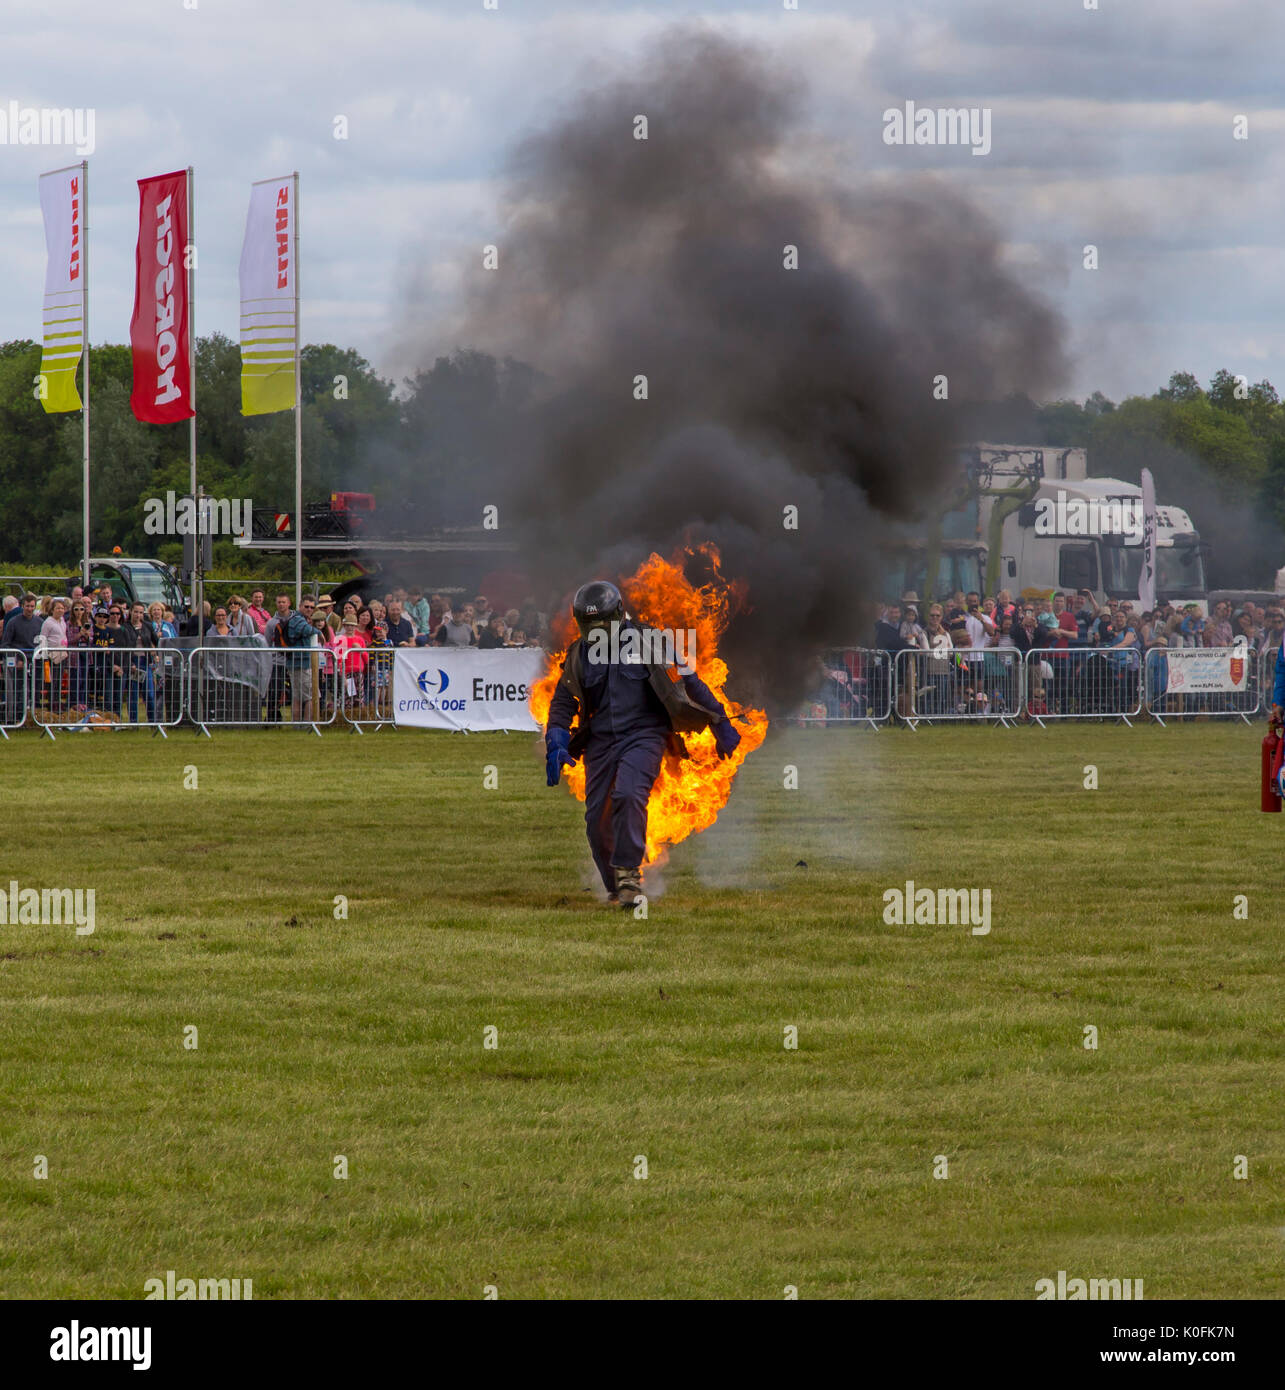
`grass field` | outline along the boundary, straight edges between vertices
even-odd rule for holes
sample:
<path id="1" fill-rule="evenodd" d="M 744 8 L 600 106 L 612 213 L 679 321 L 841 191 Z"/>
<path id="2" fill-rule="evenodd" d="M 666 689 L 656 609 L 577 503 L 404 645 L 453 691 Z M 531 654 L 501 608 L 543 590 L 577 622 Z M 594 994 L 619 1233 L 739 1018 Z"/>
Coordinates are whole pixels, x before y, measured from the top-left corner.
<path id="1" fill-rule="evenodd" d="M 0 1296 L 140 1297 L 150 1276 L 253 1278 L 255 1298 L 398 1297 L 613 1297 L 829 1297 L 1030 1298 L 1044 1276 L 1143 1278 L 1146 1297 L 1280 1297 L 1285 1287 L 1280 871 L 1285 823 L 1257 812 L 1257 727 L 774 731 L 746 766 L 719 824 L 675 852 L 644 922 L 600 906 L 590 892 L 579 805 L 546 786 L 532 736 L 221 734 L 214 740 L 108 733 L 0 745 L 7 832 L 0 885 L 94 887 L 98 928 L 0 925 Z M 882 892 L 904 884 L 992 889 L 992 930 L 884 924 Z M 784 765 L 798 766 L 799 790 L 783 790 Z"/>

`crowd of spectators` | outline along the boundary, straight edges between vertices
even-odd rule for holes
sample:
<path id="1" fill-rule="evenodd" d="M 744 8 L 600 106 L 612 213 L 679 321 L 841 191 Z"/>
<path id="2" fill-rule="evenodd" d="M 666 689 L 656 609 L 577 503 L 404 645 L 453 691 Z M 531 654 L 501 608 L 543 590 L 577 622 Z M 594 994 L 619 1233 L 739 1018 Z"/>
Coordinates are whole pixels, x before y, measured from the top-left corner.
<path id="1" fill-rule="evenodd" d="M 1242 637 L 1251 652 L 1279 648 L 1285 628 L 1285 605 L 1263 605 L 1248 601 L 1237 610 L 1227 601 L 1218 601 L 1209 617 L 1202 616 L 1199 604 L 1163 602 L 1153 610 L 1141 611 L 1133 601 L 1110 598 L 1105 606 L 1096 605 L 1089 590 L 1015 601 L 1009 589 L 992 598 L 957 591 L 947 602 L 921 605 L 915 593 L 904 594 L 902 602 L 885 606 L 875 624 L 874 647 L 893 653 L 904 649 L 939 650 L 948 648 L 987 649 L 1091 648 L 1149 651 L 1155 648 L 1230 647 Z"/>
<path id="2" fill-rule="evenodd" d="M 161 603 L 127 602 L 108 584 L 88 591 L 76 585 L 69 596 L 4 596 L 0 648 L 5 649 L 2 724 L 20 723 L 26 712 L 27 666 L 36 670 L 36 701 L 56 723 L 94 716 L 137 721 L 176 723 L 182 712 L 185 683 L 191 669 L 184 648 L 199 644 L 215 650 L 198 663 L 200 710 L 253 722 L 279 722 L 288 706 L 293 721 L 326 720 L 334 713 L 336 694 L 351 719 L 390 718 L 392 654 L 397 647 L 447 646 L 491 649 L 539 646 L 549 620 L 532 599 L 504 612 L 494 611 L 482 593 L 469 602 L 402 587 L 366 601 L 355 593 L 337 605 L 330 594 L 304 595 L 296 610 L 291 592 L 279 591 L 268 607 L 267 589 L 251 589 L 248 598 L 234 592 L 225 603 L 204 603 L 203 614 L 181 617 Z M 218 654 L 223 649 L 263 648 L 259 665 Z"/>
<path id="3" fill-rule="evenodd" d="M 1024 701 L 1030 714 L 1115 712 L 1135 709 L 1144 672 L 1148 703 L 1155 707 L 1168 697 L 1168 665 L 1164 653 L 1179 648 L 1229 648 L 1244 643 L 1252 690 L 1257 690 L 1260 653 L 1279 650 L 1285 630 L 1285 604 L 1217 601 L 1206 618 L 1197 604 L 1164 602 L 1145 612 L 1128 598 L 1097 605 L 1088 589 L 1015 599 L 1011 591 L 1002 589 L 994 598 L 958 591 L 942 602 L 922 603 L 914 591 L 878 610 L 870 646 L 887 657 L 867 664 L 858 656 L 828 659 L 814 700 L 812 718 L 859 718 L 890 707 L 892 669 L 901 652 L 933 654 L 940 660 L 904 659 L 899 667 L 896 713 L 904 718 L 950 714 L 1013 714 L 1022 696 L 1019 680 L 1023 657 L 1034 650 L 1042 655 L 1024 664 L 1030 678 Z M 1199 706 L 1214 713 L 1237 708 L 1229 700 L 1214 694 Z"/>
<path id="4" fill-rule="evenodd" d="M 4 596 L 0 645 L 4 651 L 2 723 L 11 727 L 25 716 L 29 666 L 35 666 L 36 698 L 56 723 L 88 716 L 175 724 L 184 712 L 186 679 L 197 679 L 198 711 L 257 722 L 328 720 L 339 706 L 353 720 L 391 718 L 392 651 L 400 647 L 445 646 L 490 649 L 540 646 L 548 642 L 548 617 L 531 599 L 501 614 L 479 593 L 471 602 L 399 587 L 379 598 L 304 596 L 296 611 L 292 593 L 255 588 L 182 618 L 161 603 L 129 602 L 107 585 L 64 595 Z M 946 713 L 1012 713 L 1018 698 L 1016 674 L 1026 653 L 1040 651 L 1041 659 L 1029 663 L 1028 712 L 1086 712 L 1086 693 L 1108 710 L 1132 707 L 1142 671 L 1166 671 L 1163 656 L 1148 663 L 1147 653 L 1184 648 L 1227 648 L 1243 643 L 1256 684 L 1259 652 L 1278 650 L 1285 634 L 1285 603 L 1216 602 L 1207 618 L 1196 604 L 1163 602 L 1147 612 L 1128 599 L 1096 605 L 1089 590 L 1018 598 L 1003 589 L 992 598 L 958 591 L 942 602 L 922 603 L 914 591 L 877 611 L 871 646 L 887 658 L 870 663 L 857 654 L 827 659 L 811 718 L 863 717 L 890 704 L 893 668 L 900 652 L 932 653 L 944 660 L 913 662 L 914 680 L 898 680 L 896 714 L 909 718 Z M 257 667 L 204 656 L 194 671 L 184 650 L 198 643 L 207 648 L 266 648 Z"/>

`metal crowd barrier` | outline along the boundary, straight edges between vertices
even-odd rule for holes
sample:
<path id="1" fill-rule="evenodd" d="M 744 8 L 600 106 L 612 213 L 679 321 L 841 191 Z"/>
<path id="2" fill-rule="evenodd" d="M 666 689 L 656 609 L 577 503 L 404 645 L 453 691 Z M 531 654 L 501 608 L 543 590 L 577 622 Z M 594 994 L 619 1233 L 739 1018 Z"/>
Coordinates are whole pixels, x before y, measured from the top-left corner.
<path id="1" fill-rule="evenodd" d="M 29 705 L 29 663 L 27 654 L 19 649 L 0 648 L 0 698 L 4 702 L 0 707 L 0 736 L 8 740 L 8 729 L 19 729 L 26 723 Z"/>
<path id="2" fill-rule="evenodd" d="M 1247 678 L 1241 691 L 1191 691 L 1175 687 L 1170 670 L 1169 653 L 1163 648 L 1154 648 L 1147 653 L 1146 674 L 1148 708 L 1155 719 L 1162 724 L 1168 718 L 1213 717 L 1238 717 L 1247 723 L 1262 707 L 1264 690 L 1270 706 L 1270 685 L 1264 686 L 1254 655 L 1248 649 L 1233 647 L 1200 649 L 1203 656 L 1221 661 L 1245 663 Z"/>
<path id="3" fill-rule="evenodd" d="M 995 720 L 1007 726 L 1021 715 L 1024 700 L 1022 655 L 1016 648 L 955 649 L 940 651 L 904 650 L 896 654 L 896 707 L 898 715 L 913 729 L 919 722 Z"/>
<path id="4" fill-rule="evenodd" d="M 1045 719 L 1120 718 L 1127 724 L 1141 714 L 1143 699 L 1141 675 L 1143 654 L 1136 648 L 1054 647 L 1032 649 L 1025 654 L 1026 692 L 1026 712 L 1033 721 L 1042 725 Z"/>
<path id="5" fill-rule="evenodd" d="M 1259 654 L 1257 673 L 1259 688 L 1259 713 L 1264 716 L 1268 714 L 1273 701 L 1276 662 L 1279 649 L 1278 645 L 1264 648 Z"/>
<path id="6" fill-rule="evenodd" d="M 875 729 L 890 718 L 893 700 L 894 676 L 891 654 L 880 649 L 842 648 L 826 652 L 821 659 L 822 675 L 821 682 L 805 703 L 796 718 L 797 723 L 822 727 L 830 723 L 845 724 L 868 723 Z"/>
<path id="7" fill-rule="evenodd" d="M 152 728 L 163 736 L 182 719 L 187 705 L 183 666 L 164 665 L 162 652 L 154 648 L 102 648 L 95 647 L 39 648 L 33 653 L 29 664 L 28 697 L 34 724 L 53 738 L 55 729 L 74 730 L 126 727 Z"/>
<path id="8" fill-rule="evenodd" d="M 342 702 L 342 717 L 359 735 L 367 729 L 376 730 L 386 724 L 393 725 L 393 677 L 395 648 L 354 649 L 342 655 L 336 653 L 337 667 L 336 677 Z"/>
<path id="9" fill-rule="evenodd" d="M 187 651 L 190 719 L 207 737 L 211 727 L 258 727 L 276 725 L 307 727 L 319 736 L 322 727 L 334 725 L 341 704 L 333 654 L 324 648 L 270 649 L 261 638 L 212 638 L 207 633 L 206 644 Z"/>
<path id="10" fill-rule="evenodd" d="M 221 638 L 207 634 L 205 646 L 163 642 L 159 649 L 106 648 L 0 649 L 0 737 L 30 722 L 53 738 L 55 730 L 112 727 L 151 728 L 163 735 L 186 718 L 208 736 L 211 727 L 264 727 L 290 723 L 317 732 L 343 721 L 359 732 L 393 723 L 392 678 L 395 650 L 270 650 L 260 638 Z M 919 722 L 992 720 L 1006 725 L 1025 715 L 1038 724 L 1054 719 L 1118 718 L 1127 723 L 1146 711 L 1158 721 L 1197 716 L 1252 717 L 1271 705 L 1277 647 L 1254 653 L 1234 647 L 1201 650 L 1211 658 L 1246 661 L 1249 674 L 1242 690 L 1191 692 L 1172 688 L 1168 651 L 1082 647 L 1033 649 L 1024 656 L 1012 648 L 952 649 L 944 652 L 886 651 L 853 647 L 831 650 L 822 657 L 822 680 L 794 722 L 822 726 L 888 723 L 894 713 L 913 730 Z"/>

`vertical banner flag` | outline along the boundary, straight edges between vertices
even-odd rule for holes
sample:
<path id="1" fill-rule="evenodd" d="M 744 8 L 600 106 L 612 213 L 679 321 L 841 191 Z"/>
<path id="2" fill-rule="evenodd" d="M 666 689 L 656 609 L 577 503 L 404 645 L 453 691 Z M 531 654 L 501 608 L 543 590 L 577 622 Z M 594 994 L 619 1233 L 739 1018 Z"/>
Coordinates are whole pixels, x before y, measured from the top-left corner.
<path id="1" fill-rule="evenodd" d="M 47 413 L 78 411 L 82 406 L 75 379 L 83 349 L 84 289 L 82 230 L 84 226 L 84 206 L 81 165 L 40 176 L 39 188 L 48 257 L 43 305 L 42 406 Z"/>
<path id="2" fill-rule="evenodd" d="M 130 332 L 133 366 L 133 388 L 130 404 L 136 418 L 144 423 L 167 424 L 193 417 L 190 361 L 187 250 L 189 244 L 187 172 L 180 171 L 139 181 L 139 230 L 136 254 L 136 289 Z"/>
<path id="3" fill-rule="evenodd" d="M 293 177 L 286 177 L 253 184 L 240 263 L 242 387 L 242 413 L 247 416 L 293 409 L 296 402 L 295 364 L 296 330 L 294 239 L 296 220 Z"/>
<path id="4" fill-rule="evenodd" d="M 1144 468 L 1141 473 L 1141 482 L 1143 513 L 1143 551 L 1138 594 L 1141 612 L 1154 610 L 1156 593 L 1156 548 L 1157 524 L 1154 482 L 1150 470 Z"/>

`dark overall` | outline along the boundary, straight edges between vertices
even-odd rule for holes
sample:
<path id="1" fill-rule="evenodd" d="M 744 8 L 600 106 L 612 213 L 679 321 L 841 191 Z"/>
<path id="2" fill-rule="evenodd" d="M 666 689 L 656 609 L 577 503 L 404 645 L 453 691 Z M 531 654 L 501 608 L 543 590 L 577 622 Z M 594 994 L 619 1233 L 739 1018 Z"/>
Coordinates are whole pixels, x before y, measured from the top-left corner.
<path id="1" fill-rule="evenodd" d="M 643 663 L 585 661 L 578 663 L 583 698 L 578 700 L 564 672 L 549 707 L 549 726 L 569 729 L 578 712 L 579 724 L 571 745 L 573 753 L 584 757 L 586 772 L 586 830 L 595 863 L 609 894 L 616 890 L 614 869 L 638 869 L 645 859 L 648 801 L 665 753 L 672 748 L 676 723 L 685 732 L 725 717 L 721 704 L 696 675 L 683 676 L 679 690 L 665 695 L 673 710 L 667 710 L 653 683 L 653 669 Z"/>
<path id="2" fill-rule="evenodd" d="M 586 772 L 586 829 L 594 859 L 608 892 L 615 891 L 614 868 L 638 868 L 645 858 L 648 801 L 672 732 L 669 718 L 649 685 L 647 668 L 642 665 L 586 663 L 583 676 L 586 702 L 593 711 L 584 752 Z"/>

